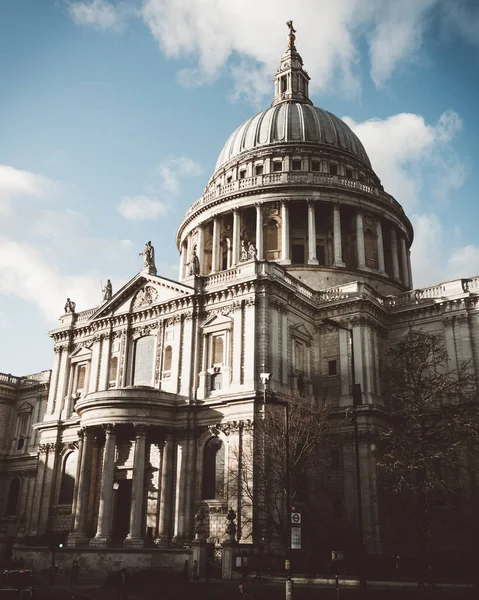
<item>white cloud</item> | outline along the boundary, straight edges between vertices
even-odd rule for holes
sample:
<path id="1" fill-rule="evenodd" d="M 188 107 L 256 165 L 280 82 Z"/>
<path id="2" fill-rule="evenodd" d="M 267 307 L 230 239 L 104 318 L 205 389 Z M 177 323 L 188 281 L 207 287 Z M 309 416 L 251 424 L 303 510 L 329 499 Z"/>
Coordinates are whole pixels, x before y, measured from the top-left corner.
<path id="1" fill-rule="evenodd" d="M 33 198 L 38 199 L 53 195 L 58 192 L 60 184 L 41 175 L 33 173 L 29 171 L 17 169 L 8 165 L 0 165 L 0 216 L 4 218 L 15 214 L 15 206 L 23 198 Z"/>
<path id="2" fill-rule="evenodd" d="M 93 0 L 87 1 L 68 2 L 68 10 L 76 24 L 90 26 L 105 30 L 119 27 L 123 20 L 120 10 L 111 3 L 106 0 Z"/>
<path id="3" fill-rule="evenodd" d="M 437 0 L 403 0 L 399 1 L 393 1 L 386 2 L 378 2 L 376 8 L 374 19 L 375 23 L 369 36 L 369 47 L 371 67 L 371 77 L 377 86 L 382 86 L 391 76 L 399 64 L 407 59 L 412 61 L 420 49 L 424 30 L 427 24 L 427 15 L 432 7 L 437 4 Z"/>
<path id="4" fill-rule="evenodd" d="M 474 276 L 479 276 L 479 247 L 472 245 L 459 246 L 454 250 L 447 263 L 447 271 L 450 278 L 464 278 Z"/>
<path id="5" fill-rule="evenodd" d="M 158 180 L 155 184 L 146 186 L 146 193 L 132 196 L 123 196 L 116 208 L 125 219 L 132 220 L 155 220 L 169 209 L 171 199 L 179 197 L 183 178 L 200 175 L 203 171 L 197 162 L 186 156 L 170 158 L 159 165 L 156 169 Z"/>
<path id="6" fill-rule="evenodd" d="M 91 277 L 81 276 L 72 276 L 62 277 L 59 271 L 32 245 L 16 242 L 5 237 L 0 237 L 0 294 L 14 295 L 34 304 L 46 319 L 53 320 L 63 313 L 63 306 L 67 296 L 75 300 L 79 310 L 98 304 L 101 298 L 99 294 L 97 282 Z"/>
<path id="7" fill-rule="evenodd" d="M 118 212 L 126 219 L 131 220 L 145 220 L 156 219 L 167 210 L 166 204 L 160 200 L 156 200 L 144 195 L 137 195 L 135 196 L 123 196 L 117 208 Z"/>
<path id="8" fill-rule="evenodd" d="M 436 199 L 445 200 L 451 191 L 457 189 L 463 184 L 466 174 L 466 167 L 459 160 L 450 144 L 461 128 L 462 121 L 455 111 L 447 111 L 440 116 L 436 125 L 428 125 L 421 115 L 406 113 L 397 114 L 385 119 L 373 119 L 358 123 L 348 117 L 342 117 L 362 141 L 370 158 L 373 168 L 380 178 L 386 190 L 398 199 L 408 213 L 418 206 L 425 178 L 434 175 Z"/>
<path id="9" fill-rule="evenodd" d="M 160 187 L 164 190 L 171 194 L 177 195 L 180 190 L 182 177 L 198 176 L 202 173 L 202 169 L 198 163 L 188 157 L 182 156 L 168 159 L 168 160 L 158 166 L 158 172 L 160 176 Z"/>

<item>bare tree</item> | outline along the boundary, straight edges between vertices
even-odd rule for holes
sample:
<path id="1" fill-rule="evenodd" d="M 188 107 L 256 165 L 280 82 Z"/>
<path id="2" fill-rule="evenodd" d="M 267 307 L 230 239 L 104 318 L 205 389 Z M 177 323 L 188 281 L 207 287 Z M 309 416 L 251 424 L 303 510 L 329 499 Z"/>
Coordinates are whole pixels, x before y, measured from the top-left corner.
<path id="1" fill-rule="evenodd" d="M 251 534 L 256 541 L 263 540 L 287 548 L 290 531 L 286 501 L 289 490 L 292 507 L 299 503 L 303 507 L 307 504 L 321 473 L 321 450 L 325 445 L 332 427 L 328 418 L 330 413 L 327 403 L 319 405 L 300 397 L 291 397 L 285 400 L 288 404 L 288 433 L 285 429 L 285 406 L 267 402 L 254 420 L 254 434 L 245 440 L 241 450 L 241 459 L 236 455 L 230 469 L 229 481 L 231 490 L 241 490 L 241 517 L 242 537 L 247 539 Z M 287 434 L 289 439 L 289 482 L 287 470 Z"/>
<path id="2" fill-rule="evenodd" d="M 474 376 L 468 363 L 460 364 L 456 370 L 448 370 L 448 356 L 442 337 L 421 331 L 411 330 L 387 352 L 387 366 L 383 378 L 387 385 L 386 398 L 389 405 L 391 420 L 380 436 L 378 463 L 386 488 L 391 494 L 396 507 L 402 507 L 413 521 L 420 561 L 425 564 L 428 542 L 432 534 L 434 508 L 454 500 L 462 483 L 460 473 L 464 463 L 464 457 L 473 445 L 477 448 L 479 436 L 477 413 L 477 396 Z"/>

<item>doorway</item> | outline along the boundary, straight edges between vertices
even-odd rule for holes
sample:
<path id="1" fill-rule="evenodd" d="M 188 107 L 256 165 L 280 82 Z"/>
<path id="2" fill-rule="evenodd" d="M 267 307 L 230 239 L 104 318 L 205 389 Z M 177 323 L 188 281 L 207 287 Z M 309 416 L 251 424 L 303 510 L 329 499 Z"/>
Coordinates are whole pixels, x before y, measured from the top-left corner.
<path id="1" fill-rule="evenodd" d="M 130 514 L 132 490 L 132 479 L 125 479 L 120 481 L 119 482 L 119 488 L 113 492 L 115 496 L 114 501 L 114 511 L 112 533 L 112 537 L 114 541 L 121 541 L 128 535 L 129 531 Z"/>

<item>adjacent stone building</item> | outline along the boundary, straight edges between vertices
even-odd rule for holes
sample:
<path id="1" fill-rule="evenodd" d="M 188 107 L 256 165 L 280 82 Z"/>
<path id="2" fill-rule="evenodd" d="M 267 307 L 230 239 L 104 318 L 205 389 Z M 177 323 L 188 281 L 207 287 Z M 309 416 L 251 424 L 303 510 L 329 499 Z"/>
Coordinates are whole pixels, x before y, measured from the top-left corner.
<path id="1" fill-rule="evenodd" d="M 391 516 L 378 493 L 373 443 L 386 408 L 382 392 L 381 368 L 384 349 L 412 326 L 442 335 L 453 367 L 468 358 L 476 376 L 479 372 L 479 278 L 461 279 L 418 290 L 413 287 L 410 259 L 413 229 L 399 202 L 384 190 L 359 139 L 339 117 L 312 105 L 308 90 L 309 81 L 291 27 L 287 47 L 276 73 L 272 106 L 241 124 L 226 142 L 202 197 L 191 205 L 176 232 L 181 264 L 177 283 L 156 273 L 153 248 L 148 241 L 143 254 L 144 269 L 113 294 L 108 288 L 100 306 L 78 312 L 71 301 L 52 335 L 54 350 L 52 371 L 30 378 L 0 377 L 1 476 L 0 505 L 3 517 L 1 535 L 12 542 L 25 535 L 32 542 L 63 534 L 68 547 L 101 548 L 117 544 L 126 549 L 180 546 L 194 537 L 194 515 L 201 503 L 209 507 L 205 530 L 209 541 L 222 541 L 228 505 L 226 478 L 230 469 L 237 469 L 241 449 L 254 434 L 254 421 L 261 416 L 264 387 L 259 374 L 271 373 L 267 390 L 281 399 L 297 392 L 307 403 L 327 395 L 335 411 L 342 411 L 351 404 L 351 369 L 348 332 L 324 328 L 323 319 L 334 319 L 353 329 L 356 382 L 362 386 L 362 405 L 358 408 L 363 513 L 366 547 L 371 554 L 391 553 L 394 549 L 388 526 Z M 356 521 L 352 435 L 346 434 L 334 451 L 335 490 L 319 518 L 332 524 Z M 241 541 L 258 542 L 254 533 Z"/>

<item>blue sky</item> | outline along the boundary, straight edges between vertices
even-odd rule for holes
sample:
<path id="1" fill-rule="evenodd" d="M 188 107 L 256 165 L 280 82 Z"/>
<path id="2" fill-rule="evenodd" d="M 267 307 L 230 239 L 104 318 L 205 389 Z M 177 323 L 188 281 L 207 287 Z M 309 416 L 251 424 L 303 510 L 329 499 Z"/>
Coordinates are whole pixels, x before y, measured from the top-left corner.
<path id="1" fill-rule="evenodd" d="M 75 300 L 80 311 L 101 302 L 101 282 L 110 277 L 116 290 L 141 269 L 139 253 L 147 239 L 154 243 L 160 275 L 177 277 L 176 229 L 187 207 L 202 194 L 225 140 L 242 121 L 271 103 L 273 74 L 286 45 L 286 20 L 294 18 L 298 47 L 310 76 L 313 102 L 343 118 L 359 135 L 385 188 L 401 202 L 415 227 L 416 237 L 412 254 L 415 287 L 426 286 L 453 278 L 479 276 L 477 173 L 479 126 L 477 116 L 479 81 L 479 2 L 472 0 L 335 0 L 301 0 L 294 9 L 287 0 L 109 0 L 3 0 L 0 11 L 0 372 L 24 374 L 52 367 L 52 344 L 46 332 L 55 327 L 67 295 Z"/>

